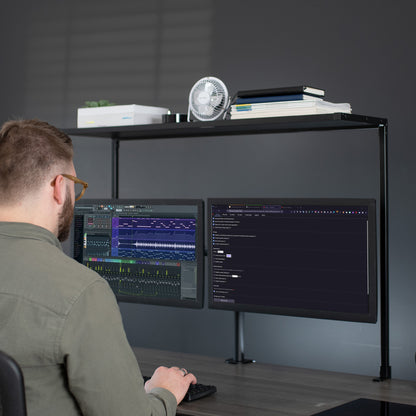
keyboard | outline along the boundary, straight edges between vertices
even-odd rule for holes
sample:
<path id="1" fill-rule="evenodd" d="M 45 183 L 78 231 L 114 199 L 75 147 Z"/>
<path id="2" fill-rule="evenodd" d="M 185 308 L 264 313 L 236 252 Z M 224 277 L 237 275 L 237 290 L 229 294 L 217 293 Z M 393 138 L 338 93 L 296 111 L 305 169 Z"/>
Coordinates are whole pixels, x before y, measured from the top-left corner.
<path id="1" fill-rule="evenodd" d="M 183 400 L 184 401 L 190 402 L 210 395 L 216 392 L 217 391 L 216 386 L 212 385 L 207 385 L 199 383 L 195 383 L 197 384 L 191 384 Z M 148 376 L 143 376 L 144 382 L 145 382 L 151 378 Z"/>

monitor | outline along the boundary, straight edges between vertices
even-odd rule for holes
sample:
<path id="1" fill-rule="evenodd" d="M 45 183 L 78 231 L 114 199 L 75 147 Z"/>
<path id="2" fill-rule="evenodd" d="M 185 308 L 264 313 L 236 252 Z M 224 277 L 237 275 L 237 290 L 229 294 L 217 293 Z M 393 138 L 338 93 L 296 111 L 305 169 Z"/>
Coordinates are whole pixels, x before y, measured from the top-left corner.
<path id="1" fill-rule="evenodd" d="M 210 308 L 247 312 L 254 312 L 373 323 L 377 321 L 377 271 L 376 210 L 375 200 L 363 199 L 299 199 L 253 198 L 208 199 L 208 255 L 209 283 L 208 302 Z"/>
<path id="2" fill-rule="evenodd" d="M 171 306 L 199 308 L 203 306 L 203 201 L 185 199 L 179 200 L 95 199 L 86 199 L 75 203 L 72 237 L 73 257 L 79 262 L 100 274 L 109 284 L 119 301 L 144 303 Z"/>

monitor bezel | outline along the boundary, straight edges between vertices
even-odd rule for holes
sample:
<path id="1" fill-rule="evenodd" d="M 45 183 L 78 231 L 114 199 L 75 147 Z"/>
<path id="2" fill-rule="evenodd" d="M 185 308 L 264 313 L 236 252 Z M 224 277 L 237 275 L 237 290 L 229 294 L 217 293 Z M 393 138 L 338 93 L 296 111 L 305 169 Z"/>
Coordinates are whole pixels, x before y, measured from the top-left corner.
<path id="1" fill-rule="evenodd" d="M 205 228 L 204 213 L 204 201 L 201 199 L 178 198 L 166 199 L 151 198 L 147 199 L 143 198 L 121 198 L 117 199 L 113 198 L 86 198 L 76 202 L 75 206 L 95 204 L 124 204 L 133 205 L 137 204 L 160 205 L 184 205 L 195 206 L 197 210 L 196 249 L 197 267 L 197 275 L 196 300 L 161 298 L 139 297 L 115 294 L 117 301 L 122 302 L 153 305 L 198 309 L 203 308 L 204 304 L 204 233 Z M 71 226 L 71 237 L 70 241 L 71 247 L 71 255 L 73 258 L 74 242 L 74 220 Z"/>
<path id="2" fill-rule="evenodd" d="M 253 198 L 243 198 L 239 197 L 225 198 L 207 198 L 207 215 L 208 223 L 207 227 L 208 253 L 208 274 L 207 278 L 208 282 L 208 308 L 213 309 L 226 310 L 240 312 L 248 312 L 279 315 L 355 322 L 376 323 L 378 315 L 377 252 L 377 225 L 376 200 L 368 198 L 273 198 L 269 197 L 261 198 L 257 197 Z M 315 205 L 331 206 L 329 205 L 352 206 L 362 205 L 368 207 L 368 266 L 369 274 L 368 278 L 369 286 L 369 309 L 367 313 L 357 313 L 334 311 L 282 307 L 278 306 L 223 303 L 213 301 L 212 256 L 212 218 L 212 206 L 215 204 L 234 204 L 232 203 L 250 204 L 257 203 L 287 205 L 291 204 L 298 205 Z"/>

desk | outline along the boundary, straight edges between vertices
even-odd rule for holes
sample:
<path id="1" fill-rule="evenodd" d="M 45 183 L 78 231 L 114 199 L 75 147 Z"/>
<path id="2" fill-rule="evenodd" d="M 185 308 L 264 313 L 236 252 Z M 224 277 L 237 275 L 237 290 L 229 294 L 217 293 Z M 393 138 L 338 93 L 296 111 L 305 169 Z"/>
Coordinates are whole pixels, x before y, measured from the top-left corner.
<path id="1" fill-rule="evenodd" d="M 364 398 L 416 405 L 416 382 L 405 381 L 392 379 L 381 382 L 374 382 L 372 377 L 325 371 L 256 363 L 243 365 L 226 364 L 223 359 L 212 357 L 150 349 L 134 348 L 143 374 L 150 376 L 159 365 L 184 367 L 193 372 L 202 384 L 216 384 L 218 392 L 213 395 L 190 403 L 182 403 L 178 408 L 178 414 L 184 415 L 207 416 L 221 415 L 234 416 L 264 416 L 277 415 L 282 416 L 311 415 L 359 398 Z"/>

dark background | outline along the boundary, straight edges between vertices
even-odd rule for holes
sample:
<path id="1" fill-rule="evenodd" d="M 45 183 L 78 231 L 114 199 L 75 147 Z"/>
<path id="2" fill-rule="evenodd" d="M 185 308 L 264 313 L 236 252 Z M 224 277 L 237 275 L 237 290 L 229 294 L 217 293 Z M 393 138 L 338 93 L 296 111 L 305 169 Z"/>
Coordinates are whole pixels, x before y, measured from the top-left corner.
<path id="1" fill-rule="evenodd" d="M 16 117 L 38 117 L 63 128 L 76 126 L 76 111 L 86 100 L 107 99 L 118 104 L 138 104 L 168 107 L 174 112 L 186 112 L 189 91 L 197 80 L 208 75 L 216 76 L 225 82 L 231 94 L 241 90 L 305 84 L 325 89 L 328 102 L 350 102 L 354 113 L 389 118 L 389 161 L 391 348 L 390 352 L 393 377 L 416 380 L 414 357 L 416 347 L 414 295 L 416 291 L 414 244 L 414 184 L 416 176 L 414 157 L 416 146 L 414 138 L 415 64 L 414 52 L 416 3 L 412 1 L 256 0 L 177 0 L 165 1 L 123 0 L 116 2 L 105 0 L 3 1 L 0 31 L 0 122 Z M 121 144 L 120 197 L 148 198 L 267 197 L 341 197 L 378 198 L 378 140 L 376 130 L 245 136 L 125 142 Z M 364 374 L 378 376 L 380 361 L 379 324 L 365 324 L 246 313 L 245 319 L 246 355 L 259 361 Z M 227 358 L 233 354 L 233 314 L 225 311 L 180 309 L 132 304 L 120 304 L 128 337 L 133 345 L 201 353 Z M 74 137 L 76 170 L 79 177 L 89 182 L 88 197 L 111 197 L 111 143 L 105 139 Z"/>

